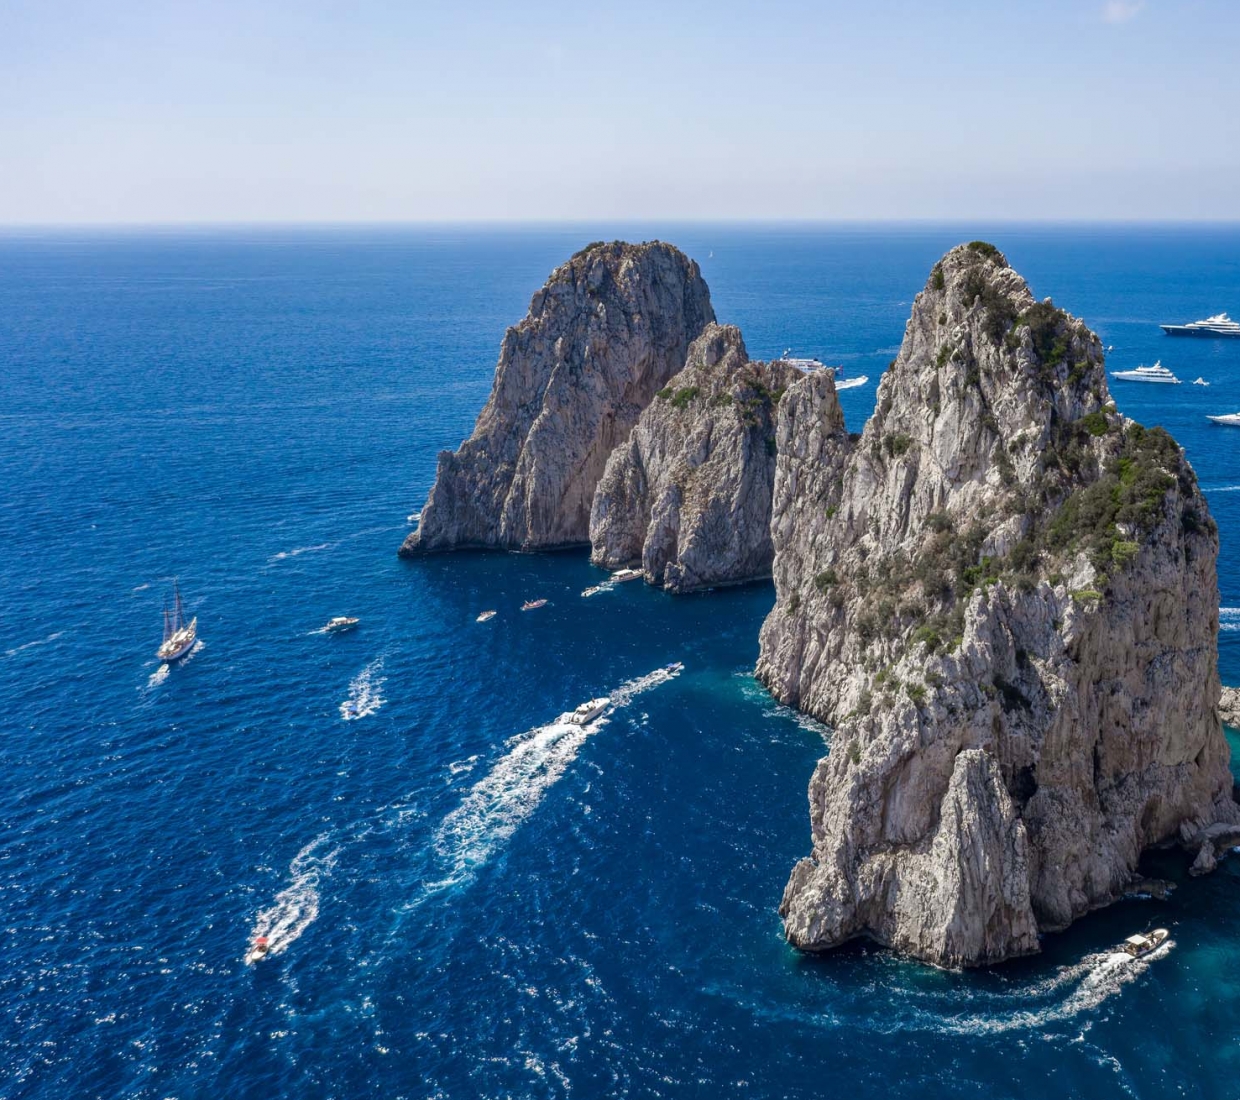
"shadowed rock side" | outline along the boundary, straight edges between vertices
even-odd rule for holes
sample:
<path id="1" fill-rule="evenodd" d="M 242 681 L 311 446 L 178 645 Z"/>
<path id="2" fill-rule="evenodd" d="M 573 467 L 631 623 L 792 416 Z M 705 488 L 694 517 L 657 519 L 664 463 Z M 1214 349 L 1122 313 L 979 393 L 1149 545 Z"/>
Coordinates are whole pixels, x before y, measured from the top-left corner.
<path id="1" fill-rule="evenodd" d="M 1147 430 L 1117 414 L 1108 397 L 1099 341 L 1081 322 L 1034 297 L 998 251 L 977 241 L 946 254 L 915 301 L 900 352 L 880 385 L 877 408 L 855 445 L 848 445 L 824 394 L 817 415 L 800 416 L 816 378 L 793 388 L 781 404 L 773 521 L 777 604 L 763 626 L 758 674 L 777 696 L 836 726 L 831 753 L 817 765 L 809 790 L 814 854 L 792 871 L 781 908 L 790 942 L 820 951 L 862 934 L 937 964 L 971 966 L 1038 951 L 1038 935 L 1124 894 L 1143 848 L 1173 839 L 1199 851 L 1199 870 L 1209 869 L 1217 843 L 1239 822 L 1217 708 L 1217 531 L 1181 448 L 1161 429 Z"/>
<path id="2" fill-rule="evenodd" d="M 627 441 L 611 455 L 595 495 L 590 526 L 593 562 L 611 569 L 639 561 L 648 582 L 678 592 L 756 579 L 770 574 L 773 553 L 770 534 L 771 494 L 775 468 L 775 410 L 787 386 L 804 375 L 786 362 L 751 363 L 738 328 L 711 324 L 690 348 L 685 367 L 654 397 Z"/>
<path id="3" fill-rule="evenodd" d="M 400 549 L 404 555 L 461 548 L 546 549 L 587 543 L 591 502 L 609 453 L 626 438 L 653 395 L 683 366 L 689 344 L 714 317 L 708 290 L 697 265 L 672 246 L 658 242 L 636 245 L 617 243 L 591 245 L 553 272 L 546 285 L 533 296 L 527 317 L 504 336 L 491 394 L 471 435 L 456 452 L 440 452 L 435 482 L 416 528 Z"/>

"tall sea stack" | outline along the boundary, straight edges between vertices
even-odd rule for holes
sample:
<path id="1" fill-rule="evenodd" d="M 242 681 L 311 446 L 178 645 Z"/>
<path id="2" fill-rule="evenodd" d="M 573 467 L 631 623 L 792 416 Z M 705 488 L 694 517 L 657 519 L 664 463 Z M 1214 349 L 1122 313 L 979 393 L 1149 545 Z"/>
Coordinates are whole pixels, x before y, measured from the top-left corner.
<path id="1" fill-rule="evenodd" d="M 591 244 L 562 265 L 533 297 L 526 319 L 506 332 L 491 393 L 472 434 L 457 451 L 440 453 L 436 478 L 417 527 L 400 549 L 404 555 L 464 548 L 539 550 L 586 544 L 594 492 L 610 453 L 627 439 L 643 408 L 684 364 L 689 344 L 714 318 L 708 289 L 696 264 L 672 246 L 658 242 L 639 244 Z"/>
<path id="2" fill-rule="evenodd" d="M 876 410 L 857 441 L 845 435 L 832 388 L 817 377 L 796 384 L 780 402 L 772 529 L 777 603 L 762 629 L 758 675 L 777 697 L 835 725 L 834 741 L 809 784 L 813 853 L 794 867 L 781 906 L 789 941 L 806 950 L 824 950 L 861 934 L 940 965 L 980 965 L 1039 950 L 1038 933 L 1055 930 L 1125 892 L 1143 849 L 1172 840 L 1199 851 L 1198 865 L 1213 865 L 1213 838 L 1239 821 L 1217 708 L 1217 532 L 1188 461 L 1171 437 L 1120 416 L 1109 399 L 1099 341 L 1081 322 L 1033 295 L 996 248 L 976 241 L 944 255 L 915 301 L 899 355 L 881 381 Z"/>

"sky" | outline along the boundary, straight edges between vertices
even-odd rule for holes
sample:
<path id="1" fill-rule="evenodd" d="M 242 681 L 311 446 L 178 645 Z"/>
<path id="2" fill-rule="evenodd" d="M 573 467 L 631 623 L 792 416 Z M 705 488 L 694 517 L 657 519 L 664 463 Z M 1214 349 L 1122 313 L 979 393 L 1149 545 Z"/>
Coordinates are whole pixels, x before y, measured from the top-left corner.
<path id="1" fill-rule="evenodd" d="M 0 0 L 0 224 L 684 220 L 1240 220 L 1240 0 L 1015 0 L 914 2 L 598 0 L 422 3 L 417 0 L 215 0 L 211 3 L 125 0 Z"/>

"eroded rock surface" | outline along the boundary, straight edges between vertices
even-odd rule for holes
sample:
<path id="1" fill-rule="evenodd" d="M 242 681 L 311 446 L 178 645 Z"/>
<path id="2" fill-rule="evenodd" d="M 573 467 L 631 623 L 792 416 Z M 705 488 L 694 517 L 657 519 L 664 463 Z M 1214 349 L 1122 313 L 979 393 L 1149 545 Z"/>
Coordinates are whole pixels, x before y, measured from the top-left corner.
<path id="1" fill-rule="evenodd" d="M 547 549 L 587 543 L 591 503 L 609 454 L 626 438 L 656 391 L 683 367 L 689 344 L 714 318 L 708 290 L 696 264 L 672 246 L 658 242 L 636 245 L 617 242 L 589 246 L 556 270 L 532 299 L 527 317 L 505 334 L 492 391 L 471 435 L 456 452 L 440 453 L 436 478 L 417 527 L 401 548 L 402 555 L 466 548 Z"/>
<path id="2" fill-rule="evenodd" d="M 780 404 L 773 519 L 777 604 L 763 626 L 758 674 L 776 696 L 836 726 L 831 754 L 817 766 L 809 791 L 814 854 L 794 867 L 781 906 L 787 937 L 797 947 L 820 951 L 862 934 L 940 965 L 979 965 L 1038 950 L 1038 936 L 1124 894 L 1144 848 L 1174 839 L 1197 851 L 1203 871 L 1240 823 L 1217 708 L 1217 532 L 1190 466 L 1171 437 L 1123 418 L 1109 401 L 1099 341 L 1081 322 L 1035 297 L 996 249 L 976 241 L 946 254 L 914 304 L 900 352 L 880 384 L 877 409 L 855 443 L 844 434 L 832 396 L 816 377 L 795 385 Z"/>
<path id="3" fill-rule="evenodd" d="M 770 532 L 771 500 L 776 458 L 775 411 L 788 385 L 803 377 L 802 372 L 785 362 L 750 362 L 738 328 L 711 324 L 691 346 L 684 369 L 676 375 L 643 412 L 629 439 L 612 453 L 595 495 L 590 527 L 593 562 L 609 568 L 639 563 L 648 582 L 678 593 L 769 576 L 773 554 Z"/>

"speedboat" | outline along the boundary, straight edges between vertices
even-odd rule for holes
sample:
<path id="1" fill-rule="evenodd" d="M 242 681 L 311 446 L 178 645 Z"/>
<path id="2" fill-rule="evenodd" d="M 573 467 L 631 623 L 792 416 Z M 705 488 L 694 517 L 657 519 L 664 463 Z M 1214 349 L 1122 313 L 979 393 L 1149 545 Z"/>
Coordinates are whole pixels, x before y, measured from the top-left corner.
<path id="1" fill-rule="evenodd" d="M 631 568 L 624 568 L 612 573 L 611 578 L 615 583 L 622 583 L 638 579 L 643 576 L 642 570 Z"/>
<path id="2" fill-rule="evenodd" d="M 351 629 L 357 626 L 360 620 L 356 617 L 339 616 L 331 618 L 323 628 L 323 633 L 340 633 Z"/>
<path id="3" fill-rule="evenodd" d="M 497 613 L 495 610 L 485 610 L 477 616 L 476 621 L 480 623 L 486 622 L 495 617 Z"/>
<path id="4" fill-rule="evenodd" d="M 527 611 L 540 608 L 546 605 L 548 601 L 545 598 L 543 599 L 532 600 L 524 602 L 521 608 L 522 611 Z"/>
<path id="5" fill-rule="evenodd" d="M 270 946 L 268 937 L 259 935 L 255 938 L 246 954 L 245 959 L 246 965 L 253 965 L 267 956 L 270 952 Z"/>
<path id="6" fill-rule="evenodd" d="M 1240 412 L 1236 413 L 1217 415 L 1207 415 L 1207 419 L 1216 424 L 1227 426 L 1240 426 Z"/>
<path id="7" fill-rule="evenodd" d="M 410 513 L 407 517 L 407 521 L 410 525 L 420 523 L 421 515 L 421 511 Z"/>
<path id="8" fill-rule="evenodd" d="M 1240 337 L 1240 323 L 1230 319 L 1225 312 L 1205 319 L 1182 325 L 1168 324 L 1160 325 L 1165 334 L 1173 336 L 1214 337 Z"/>
<path id="9" fill-rule="evenodd" d="M 1169 931 L 1164 928 L 1157 928 L 1148 933 L 1129 936 L 1116 948 L 1117 954 L 1121 952 L 1135 959 L 1148 954 L 1164 943 L 1169 936 Z"/>
<path id="10" fill-rule="evenodd" d="M 1132 370 L 1112 372 L 1112 377 L 1118 380 L 1170 384 L 1181 384 L 1170 370 L 1162 366 L 1159 360 L 1152 366 L 1141 365 Z"/>
<path id="11" fill-rule="evenodd" d="M 850 379 L 845 379 L 837 381 L 835 387 L 837 392 L 859 387 L 868 383 L 868 376 L 860 376 Z"/>
<path id="12" fill-rule="evenodd" d="M 665 671 L 672 673 L 678 673 L 683 671 L 684 666 L 682 662 L 673 662 L 665 666 Z"/>
<path id="13" fill-rule="evenodd" d="M 591 586 L 582 591 L 581 597 L 590 597 L 601 592 L 608 591 L 611 586 L 606 583 Z"/>
<path id="14" fill-rule="evenodd" d="M 187 654 L 196 642 L 196 617 L 186 623 L 178 584 L 174 580 L 174 600 L 172 609 L 165 607 L 163 613 L 163 640 L 156 654 L 158 659 L 167 663 L 174 662 Z"/>
<path id="15" fill-rule="evenodd" d="M 599 697 L 591 699 L 575 708 L 567 717 L 567 721 L 572 724 L 584 726 L 601 714 L 611 702 L 610 697 Z"/>
<path id="16" fill-rule="evenodd" d="M 1196 378 L 1192 384 L 1203 386 L 1209 386 L 1210 384 L 1200 377 Z"/>

